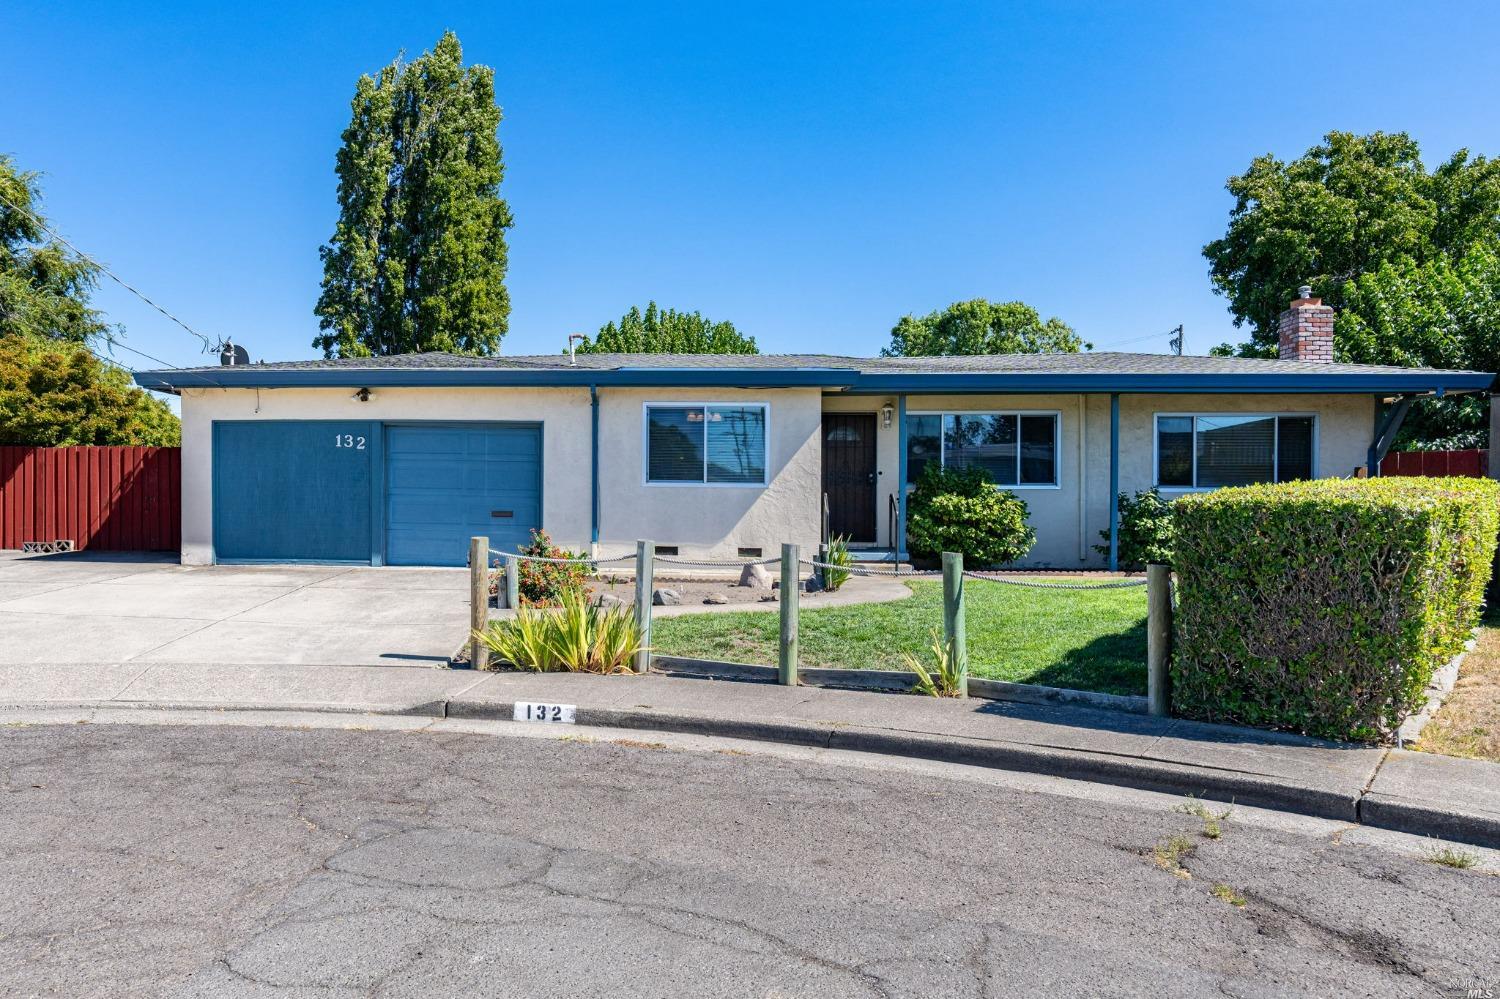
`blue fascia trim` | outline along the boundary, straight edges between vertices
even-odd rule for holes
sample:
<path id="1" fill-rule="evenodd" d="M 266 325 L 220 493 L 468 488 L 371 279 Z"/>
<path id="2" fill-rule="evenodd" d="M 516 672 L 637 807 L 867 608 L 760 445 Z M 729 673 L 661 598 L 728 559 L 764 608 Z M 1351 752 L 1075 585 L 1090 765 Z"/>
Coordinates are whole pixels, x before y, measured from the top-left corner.
<path id="1" fill-rule="evenodd" d="M 138 372 L 134 379 L 141 387 L 159 390 L 214 387 L 229 388 L 499 386 L 522 387 L 708 387 L 787 388 L 812 387 L 855 394 L 1066 393 L 1358 393 L 1470 392 L 1490 390 L 1495 375 L 1480 372 L 1272 373 L 1137 374 L 1102 372 L 1080 373 L 861 373 L 853 369 L 613 369 L 609 370 L 443 369 L 260 369 L 250 366 L 201 372 L 167 370 Z"/>
<path id="2" fill-rule="evenodd" d="M 857 373 L 846 369 L 799 369 L 771 371 L 738 369 L 616 369 L 612 370 L 422 369 L 257 369 L 251 366 L 200 372 L 166 370 L 137 372 L 134 377 L 140 387 L 159 390 L 192 388 L 443 387 L 470 387 L 474 386 L 588 388 L 592 386 L 660 388 L 691 387 L 794 388 L 802 387 L 845 388 Z"/>
<path id="3" fill-rule="evenodd" d="M 1073 373 L 940 374 L 936 373 L 860 374 L 847 391 L 851 394 L 904 392 L 914 394 L 981 393 L 1236 393 L 1393 393 L 1434 391 L 1461 392 L 1489 390 L 1496 376 L 1480 372 L 1411 372 L 1303 374 L 1175 374 Z"/>

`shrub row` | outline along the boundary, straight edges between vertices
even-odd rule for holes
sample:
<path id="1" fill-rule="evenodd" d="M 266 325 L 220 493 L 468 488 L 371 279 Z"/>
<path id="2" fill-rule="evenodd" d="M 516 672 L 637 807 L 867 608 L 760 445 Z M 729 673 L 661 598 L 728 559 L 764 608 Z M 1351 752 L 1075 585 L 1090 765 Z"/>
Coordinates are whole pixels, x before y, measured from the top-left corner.
<path id="1" fill-rule="evenodd" d="M 1327 738 L 1369 741 L 1385 738 L 1420 701 L 1435 669 L 1460 651 L 1476 623 L 1491 566 L 1500 516 L 1500 484 L 1484 479 L 1383 478 L 1370 480 L 1327 480 L 1223 489 L 1178 499 L 1173 510 L 1178 601 L 1173 667 L 1173 710 L 1182 716 L 1286 729 Z"/>

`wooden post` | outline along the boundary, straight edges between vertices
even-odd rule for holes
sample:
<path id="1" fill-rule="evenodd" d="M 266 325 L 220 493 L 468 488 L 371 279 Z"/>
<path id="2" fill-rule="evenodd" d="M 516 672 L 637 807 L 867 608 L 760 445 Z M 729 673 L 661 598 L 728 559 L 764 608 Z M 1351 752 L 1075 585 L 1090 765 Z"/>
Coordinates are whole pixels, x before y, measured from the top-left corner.
<path id="1" fill-rule="evenodd" d="M 650 649 L 655 548 L 653 541 L 637 540 L 636 566 L 635 617 L 641 640 L 641 648 L 635 655 L 634 668 L 636 673 L 643 674 L 649 672 L 651 657 Z"/>
<path id="2" fill-rule="evenodd" d="M 488 646 L 476 636 L 487 628 L 489 619 L 489 575 L 488 571 L 489 549 L 488 537 L 471 537 L 469 552 L 470 594 L 471 609 L 470 664 L 473 669 L 485 669 L 488 665 Z"/>
<path id="3" fill-rule="evenodd" d="M 830 549 L 829 544 L 825 542 L 818 546 L 817 561 L 823 564 L 815 568 L 813 575 L 816 582 L 816 591 L 823 592 L 827 590 L 827 569 L 823 567 L 829 563 Z"/>
<path id="4" fill-rule="evenodd" d="M 1172 626 L 1171 570 L 1169 566 L 1151 563 L 1147 568 L 1148 632 L 1147 662 L 1148 712 L 1154 716 L 1167 716 L 1170 712 L 1170 661 Z"/>
<path id="5" fill-rule="evenodd" d="M 520 562 L 518 558 L 507 555 L 504 560 L 506 607 L 515 610 L 520 607 L 519 588 L 519 572 Z"/>
<path id="6" fill-rule="evenodd" d="M 779 683 L 783 685 L 798 685 L 798 676 L 799 546 L 784 543 L 782 547 L 780 585 L 780 624 Z"/>
<path id="7" fill-rule="evenodd" d="M 966 637 L 963 559 L 961 553 L 943 552 L 941 557 L 943 577 L 943 636 L 956 660 L 959 675 L 958 696 L 968 697 L 968 666 Z"/>

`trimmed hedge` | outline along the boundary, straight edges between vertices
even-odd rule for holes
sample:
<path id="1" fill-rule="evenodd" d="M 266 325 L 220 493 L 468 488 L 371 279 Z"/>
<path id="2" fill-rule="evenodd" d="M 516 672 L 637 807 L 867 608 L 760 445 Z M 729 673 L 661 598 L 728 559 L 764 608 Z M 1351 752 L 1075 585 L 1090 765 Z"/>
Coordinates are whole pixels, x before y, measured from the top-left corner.
<path id="1" fill-rule="evenodd" d="M 1325 738 L 1361 741 L 1383 740 L 1420 702 L 1435 669 L 1458 653 L 1476 625 L 1500 526 L 1500 484 L 1486 479 L 1400 478 L 1329 480 L 1231 488 L 1183 497 L 1174 504 L 1177 607 L 1172 675 L 1174 712 L 1182 716 L 1291 730 Z"/>

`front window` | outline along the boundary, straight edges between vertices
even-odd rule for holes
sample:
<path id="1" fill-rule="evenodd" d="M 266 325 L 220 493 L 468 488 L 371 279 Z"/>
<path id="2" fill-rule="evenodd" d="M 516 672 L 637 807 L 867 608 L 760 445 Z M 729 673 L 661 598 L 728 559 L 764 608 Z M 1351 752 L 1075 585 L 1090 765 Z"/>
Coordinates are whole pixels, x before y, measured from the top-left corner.
<path id="1" fill-rule="evenodd" d="M 1058 413 L 940 413 L 936 414 L 912 414 L 907 417 L 907 480 L 914 484 L 930 462 L 946 468 L 983 467 L 996 484 L 1004 486 L 1052 486 L 1058 483 L 1057 459 Z"/>
<path id="2" fill-rule="evenodd" d="M 653 484 L 697 484 L 764 485 L 766 473 L 766 427 L 767 407 L 763 404 L 713 405 L 653 405 L 646 406 L 646 482 Z"/>
<path id="3" fill-rule="evenodd" d="M 1158 415 L 1156 419 L 1156 484 L 1165 488 L 1202 489 L 1259 483 L 1281 482 L 1313 478 L 1314 417 L 1303 415 L 1269 415 L 1261 414 L 1205 415 Z"/>

